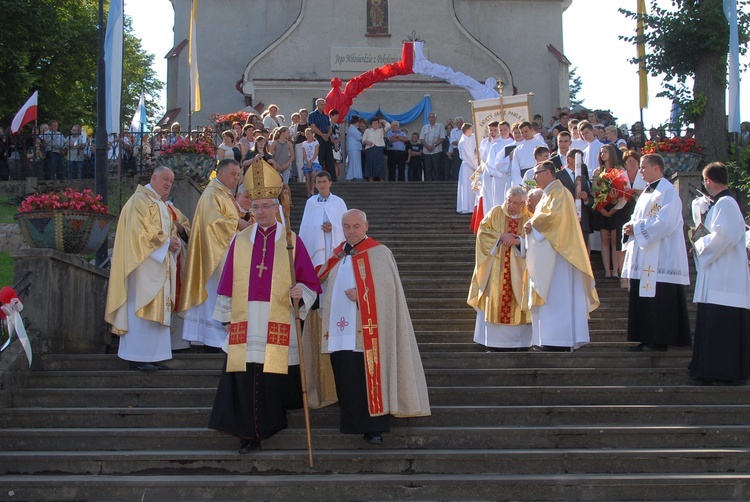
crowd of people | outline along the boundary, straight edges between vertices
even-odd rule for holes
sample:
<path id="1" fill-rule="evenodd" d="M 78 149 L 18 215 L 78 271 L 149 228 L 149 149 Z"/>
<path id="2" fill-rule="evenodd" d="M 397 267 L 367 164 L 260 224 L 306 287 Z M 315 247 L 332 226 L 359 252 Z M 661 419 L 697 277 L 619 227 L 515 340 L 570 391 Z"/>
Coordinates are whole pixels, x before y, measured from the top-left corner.
<path id="1" fill-rule="evenodd" d="M 703 183 L 712 200 L 704 205 L 691 249 L 698 271 L 694 301 L 700 305 L 693 343 L 684 288 L 690 281 L 680 195 L 665 176 L 664 160 L 657 154 L 640 155 L 616 129 L 600 125 L 596 116 L 576 122 L 561 114 L 559 123 L 545 131 L 538 121 L 489 123 L 486 138 L 477 146 L 473 126 L 457 117 L 450 134 L 432 112 L 419 133 L 404 130 L 398 122 L 354 117 L 348 127 L 343 164 L 336 110 L 324 114 L 325 101 L 319 99 L 312 114 L 300 109 L 288 127 L 274 104 L 260 117 L 223 132 L 216 177 L 209 182 L 190 220 L 168 201 L 174 175 L 167 167 L 154 168 L 150 184 L 140 187 L 124 207 L 118 223 L 105 316 L 120 339 L 119 354 L 135 371 L 162 371 L 173 350 L 193 348 L 226 354 L 208 426 L 240 438 L 240 454 L 258 450 L 261 442 L 287 427 L 287 410 L 301 408 L 303 398 L 314 408 L 340 402 L 340 432 L 361 435 L 367 443 L 382 444 L 392 417 L 426 416 L 430 411 L 424 373 L 397 268 L 389 249 L 367 235 L 368 217 L 333 193 L 335 180 L 354 179 L 406 181 L 416 172 L 419 180 L 457 179 L 459 212 L 471 213 L 476 236 L 476 262 L 467 301 L 476 311 L 474 340 L 491 352 L 571 352 L 589 343 L 588 318 L 600 304 L 589 253 L 589 233 L 600 232 L 605 280 L 617 280 L 628 291 L 628 338 L 630 351 L 661 351 L 694 343 L 690 374 L 693 385 L 743 384 L 750 375 L 750 285 L 743 216 L 728 189 L 726 167 L 715 162 L 703 169 Z M 293 234 L 280 207 L 280 195 L 292 180 L 305 181 L 308 197 L 298 234 Z"/>
<path id="2" fill-rule="evenodd" d="M 122 209 L 115 238 L 105 317 L 120 338 L 118 353 L 136 371 L 153 372 L 163 371 L 174 350 L 201 348 L 201 352 L 227 353 L 208 426 L 239 438 L 242 455 L 261 448 L 261 442 L 287 427 L 287 410 L 301 408 L 305 396 L 313 409 L 339 402 L 341 433 L 360 434 L 367 443 L 379 445 L 390 428 L 390 419 L 430 415 L 426 383 L 415 335 L 391 250 L 366 234 L 370 224 L 364 211 L 349 209 L 344 201 L 331 192 L 332 175 L 324 170 L 309 171 L 316 193 L 308 199 L 298 236 L 288 226 L 288 215 L 281 214 L 279 198 L 285 183 L 277 168 L 257 150 L 244 170 L 234 156 L 219 160 L 216 177 L 208 183 L 190 220 L 168 201 L 175 174 L 163 165 L 154 170 L 149 184 L 139 187 Z"/>
<path id="3" fill-rule="evenodd" d="M 743 385 L 750 375 L 750 287 L 745 223 L 737 201 L 730 195 L 726 166 L 712 162 L 703 171 L 703 184 L 708 195 L 695 213 L 706 222 L 694 221 L 701 230 L 690 249 L 699 273 L 694 297 L 699 312 L 693 343 L 684 288 L 690 283 L 682 204 L 677 190 L 665 176 L 665 162 L 659 154 L 641 154 L 611 126 L 597 127 L 597 114 L 590 114 L 589 120 L 572 121 L 563 113 L 559 124 L 548 130 L 541 127 L 541 117 L 518 123 L 490 122 L 486 137 L 477 148 L 471 124 L 465 124 L 457 147 L 462 157 L 456 211 L 473 214 L 472 225 L 477 234 L 475 270 L 467 303 L 477 310 L 474 340 L 491 352 L 542 351 L 572 351 L 589 342 L 588 315 L 599 304 L 590 258 L 589 237 L 592 232 L 600 233 L 604 280 L 620 280 L 620 287 L 628 290 L 628 341 L 639 342 L 629 351 L 667 351 L 669 346 L 694 346 L 690 369 L 692 385 Z"/>

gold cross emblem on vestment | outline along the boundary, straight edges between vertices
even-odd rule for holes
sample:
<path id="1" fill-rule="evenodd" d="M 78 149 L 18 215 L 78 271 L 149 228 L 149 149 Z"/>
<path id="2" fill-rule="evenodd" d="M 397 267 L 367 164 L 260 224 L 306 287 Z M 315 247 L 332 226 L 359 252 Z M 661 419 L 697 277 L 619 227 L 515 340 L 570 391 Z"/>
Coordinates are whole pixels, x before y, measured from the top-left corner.
<path id="1" fill-rule="evenodd" d="M 367 325 L 363 325 L 363 329 L 367 329 L 370 336 L 372 336 L 372 335 L 374 331 L 378 326 L 377 324 L 373 324 L 371 319 L 370 318 Z"/>
<path id="2" fill-rule="evenodd" d="M 650 283 L 650 281 L 646 281 L 646 283 L 643 287 L 642 285 L 642 289 L 645 289 L 647 292 L 653 289 L 655 289 Z"/>
<path id="3" fill-rule="evenodd" d="M 648 268 L 643 271 L 646 272 L 648 277 L 650 277 L 650 274 L 656 272 L 656 271 L 652 269 L 650 265 L 649 266 Z"/>

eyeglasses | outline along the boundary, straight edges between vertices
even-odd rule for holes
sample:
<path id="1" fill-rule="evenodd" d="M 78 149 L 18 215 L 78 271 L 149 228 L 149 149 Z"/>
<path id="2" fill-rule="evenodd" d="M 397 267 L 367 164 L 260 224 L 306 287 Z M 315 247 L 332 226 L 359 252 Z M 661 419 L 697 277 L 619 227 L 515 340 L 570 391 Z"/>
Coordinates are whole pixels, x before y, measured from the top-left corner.
<path id="1" fill-rule="evenodd" d="M 253 211 L 258 211 L 262 209 L 262 210 L 266 211 L 277 206 L 274 204 L 264 204 L 259 206 L 257 205 L 252 205 L 251 207 Z"/>

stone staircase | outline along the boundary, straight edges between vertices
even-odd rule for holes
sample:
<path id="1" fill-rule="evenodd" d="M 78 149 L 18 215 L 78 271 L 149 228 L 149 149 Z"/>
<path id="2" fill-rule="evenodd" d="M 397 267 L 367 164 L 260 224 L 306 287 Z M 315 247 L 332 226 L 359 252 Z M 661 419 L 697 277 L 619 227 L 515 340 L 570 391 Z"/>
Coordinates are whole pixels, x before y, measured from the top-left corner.
<path id="1" fill-rule="evenodd" d="M 223 355 L 179 354 L 169 363 L 171 370 L 149 375 L 132 371 L 114 355 L 45 355 L 42 370 L 30 373 L 26 387 L 12 394 L 12 407 L 0 411 L 0 501 L 348 500 L 750 500 L 750 387 L 688 387 L 689 350 L 675 350 L 662 354 L 626 352 L 627 295 L 617 281 L 600 281 L 601 306 L 590 320 L 592 343 L 576 353 L 485 353 L 471 341 L 475 314 L 464 302 L 473 267 L 473 236 L 468 229 L 469 217 L 455 214 L 455 186 L 447 183 L 403 184 L 348 183 L 333 186 L 349 205 L 367 211 L 371 235 L 392 248 L 400 269 L 424 363 L 433 411 L 432 417 L 394 421 L 383 447 L 367 445 L 357 436 L 339 435 L 337 407 L 311 411 L 315 466 L 308 467 L 302 413 L 290 413 L 290 428 L 262 444 L 264 449 L 254 455 L 237 455 L 237 440 L 206 429 Z M 297 186 L 294 221 L 298 223 L 304 203 Z M 593 256 L 597 277 L 603 275 L 599 257 Z"/>

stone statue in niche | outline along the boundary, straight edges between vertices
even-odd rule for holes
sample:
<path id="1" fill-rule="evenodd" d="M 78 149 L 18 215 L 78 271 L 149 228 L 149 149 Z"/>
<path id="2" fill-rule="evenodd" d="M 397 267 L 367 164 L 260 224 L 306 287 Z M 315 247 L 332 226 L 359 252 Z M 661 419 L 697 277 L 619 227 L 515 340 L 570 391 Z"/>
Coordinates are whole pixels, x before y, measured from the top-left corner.
<path id="1" fill-rule="evenodd" d="M 388 0 L 367 0 L 367 35 L 388 35 Z"/>

